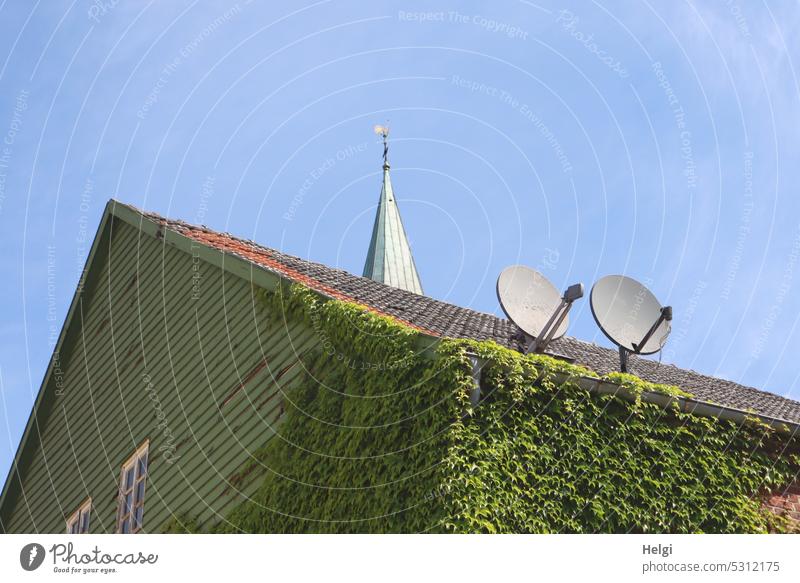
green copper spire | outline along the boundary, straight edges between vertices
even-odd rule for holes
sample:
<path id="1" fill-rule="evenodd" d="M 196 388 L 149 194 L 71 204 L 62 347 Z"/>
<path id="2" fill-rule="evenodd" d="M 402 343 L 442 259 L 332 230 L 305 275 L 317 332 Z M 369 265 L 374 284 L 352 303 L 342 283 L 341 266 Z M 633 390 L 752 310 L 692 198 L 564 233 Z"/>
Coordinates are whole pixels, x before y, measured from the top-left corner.
<path id="1" fill-rule="evenodd" d="M 419 294 L 423 294 L 422 287 L 392 188 L 389 171 L 388 154 L 388 126 L 375 126 L 375 132 L 383 136 L 384 145 L 383 182 L 365 266 L 363 276 L 385 284 Z"/>

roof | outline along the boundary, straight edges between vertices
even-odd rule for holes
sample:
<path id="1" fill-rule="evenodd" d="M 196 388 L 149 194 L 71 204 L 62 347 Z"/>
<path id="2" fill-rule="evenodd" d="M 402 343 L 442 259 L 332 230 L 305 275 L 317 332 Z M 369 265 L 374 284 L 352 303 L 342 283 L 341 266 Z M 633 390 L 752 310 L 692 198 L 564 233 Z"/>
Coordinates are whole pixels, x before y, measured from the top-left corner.
<path id="1" fill-rule="evenodd" d="M 386 161 L 383 166 L 383 181 L 368 252 L 363 273 L 363 276 L 385 284 L 419 294 L 423 293 L 421 284 L 394 194 L 389 173 L 390 166 Z"/>
<path id="2" fill-rule="evenodd" d="M 520 329 L 510 321 L 494 315 L 458 306 L 317 263 L 286 254 L 234 236 L 136 209 L 128 205 L 122 205 L 166 228 L 221 251 L 234 255 L 289 280 L 303 284 L 329 297 L 355 302 L 376 313 L 390 316 L 427 334 L 442 337 L 490 340 L 512 349 L 521 350 L 525 341 Z M 762 415 L 800 424 L 800 402 L 730 381 L 631 355 L 628 364 L 629 372 L 647 381 L 678 386 L 698 398 L 731 408 L 754 411 Z M 550 348 L 601 375 L 619 370 L 619 356 L 617 351 L 565 336 L 550 343 Z"/>

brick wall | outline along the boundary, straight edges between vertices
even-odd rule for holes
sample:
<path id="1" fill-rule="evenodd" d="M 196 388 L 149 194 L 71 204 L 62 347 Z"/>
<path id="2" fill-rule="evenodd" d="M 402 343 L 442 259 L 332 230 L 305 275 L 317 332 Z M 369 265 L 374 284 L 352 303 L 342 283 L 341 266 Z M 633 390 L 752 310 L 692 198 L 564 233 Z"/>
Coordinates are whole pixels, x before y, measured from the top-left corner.
<path id="1" fill-rule="evenodd" d="M 774 493 L 765 500 L 765 506 L 777 514 L 788 517 L 795 521 L 800 525 L 800 480 L 796 480 L 793 484 L 782 490 Z"/>

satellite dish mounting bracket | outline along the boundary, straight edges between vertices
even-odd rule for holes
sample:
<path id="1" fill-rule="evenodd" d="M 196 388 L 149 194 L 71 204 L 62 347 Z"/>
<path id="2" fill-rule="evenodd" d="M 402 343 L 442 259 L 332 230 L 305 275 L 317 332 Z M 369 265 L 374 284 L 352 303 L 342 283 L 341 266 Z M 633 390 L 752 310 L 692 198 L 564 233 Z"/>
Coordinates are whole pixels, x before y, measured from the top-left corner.
<path id="1" fill-rule="evenodd" d="M 628 373 L 627 372 L 628 355 L 632 352 L 621 346 L 619 346 L 620 370 L 620 371 L 624 373 Z"/>

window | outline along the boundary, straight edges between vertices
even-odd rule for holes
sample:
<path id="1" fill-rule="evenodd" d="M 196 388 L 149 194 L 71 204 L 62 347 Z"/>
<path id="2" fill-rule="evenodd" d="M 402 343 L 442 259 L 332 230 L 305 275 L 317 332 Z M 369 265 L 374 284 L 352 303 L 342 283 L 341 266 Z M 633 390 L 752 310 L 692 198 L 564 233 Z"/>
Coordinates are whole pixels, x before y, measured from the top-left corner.
<path id="1" fill-rule="evenodd" d="M 87 498 L 79 507 L 66 521 L 66 530 L 67 534 L 84 534 L 89 532 L 89 523 L 92 505 L 91 498 Z"/>
<path id="2" fill-rule="evenodd" d="M 123 465 L 121 469 L 117 518 L 117 533 L 136 533 L 142 528 L 143 508 L 147 467 L 149 442 L 145 442 Z"/>

